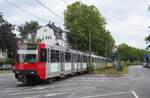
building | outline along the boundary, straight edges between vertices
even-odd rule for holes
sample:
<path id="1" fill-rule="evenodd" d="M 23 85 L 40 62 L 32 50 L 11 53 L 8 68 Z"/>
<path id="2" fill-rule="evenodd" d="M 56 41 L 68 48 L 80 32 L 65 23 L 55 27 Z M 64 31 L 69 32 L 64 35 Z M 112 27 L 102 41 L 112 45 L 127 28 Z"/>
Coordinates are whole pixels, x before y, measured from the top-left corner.
<path id="1" fill-rule="evenodd" d="M 67 47 L 66 33 L 59 27 L 55 26 L 55 24 L 53 23 L 49 23 L 49 24 L 39 27 L 36 32 L 36 35 L 34 34 L 31 35 L 35 35 L 35 41 L 40 40 L 40 41 L 48 44 L 49 45 L 58 45 L 63 47 Z"/>
<path id="2" fill-rule="evenodd" d="M 7 58 L 7 51 L 2 51 L 0 48 L 0 62 L 4 62 Z"/>

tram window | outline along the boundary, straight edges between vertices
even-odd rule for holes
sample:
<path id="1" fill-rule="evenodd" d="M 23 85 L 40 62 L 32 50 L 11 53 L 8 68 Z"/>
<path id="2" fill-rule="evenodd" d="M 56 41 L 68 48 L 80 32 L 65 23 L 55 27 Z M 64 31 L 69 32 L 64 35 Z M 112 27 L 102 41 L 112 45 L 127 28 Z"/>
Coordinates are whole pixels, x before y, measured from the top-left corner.
<path id="1" fill-rule="evenodd" d="M 64 53 L 62 52 L 60 52 L 60 62 L 64 62 Z"/>
<path id="2" fill-rule="evenodd" d="M 47 50 L 45 49 L 40 49 L 40 61 L 42 62 L 46 62 L 47 60 Z"/>
<path id="3" fill-rule="evenodd" d="M 55 62 L 55 51 L 53 50 L 51 50 L 51 62 Z"/>
<path id="4" fill-rule="evenodd" d="M 51 62 L 59 62 L 59 51 L 53 50 L 51 50 Z"/>
<path id="5" fill-rule="evenodd" d="M 76 54 L 73 54 L 73 62 L 76 62 Z"/>
<path id="6" fill-rule="evenodd" d="M 94 60 L 94 57 L 92 57 L 92 62 L 96 62 Z"/>
<path id="7" fill-rule="evenodd" d="M 56 55 L 56 62 L 59 62 L 59 51 L 55 51 Z"/>
<path id="8" fill-rule="evenodd" d="M 96 62 L 98 62 L 98 58 L 96 58 Z"/>
<path id="9" fill-rule="evenodd" d="M 73 53 L 71 56 L 71 61 L 74 62 L 74 59 L 75 57 Z"/>
<path id="10" fill-rule="evenodd" d="M 84 55 L 83 58 L 83 62 L 86 62 L 85 57 Z"/>
<path id="11" fill-rule="evenodd" d="M 70 57 L 70 61 L 73 62 L 73 54 L 71 52 Z"/>
<path id="12" fill-rule="evenodd" d="M 67 53 L 66 51 L 65 56 L 65 60 L 66 62 L 70 62 L 70 53 Z"/>
<path id="13" fill-rule="evenodd" d="M 80 62 L 84 61 L 83 60 L 83 56 L 81 54 L 80 58 Z"/>
<path id="14" fill-rule="evenodd" d="M 88 62 L 88 57 L 86 55 L 86 62 Z"/>
<path id="15" fill-rule="evenodd" d="M 75 62 L 77 62 L 77 55 L 75 53 Z"/>
<path id="16" fill-rule="evenodd" d="M 71 62 L 75 61 L 74 60 L 74 54 L 72 52 L 71 57 Z"/>
<path id="17" fill-rule="evenodd" d="M 82 61 L 80 59 L 80 55 L 78 53 L 78 62 Z"/>

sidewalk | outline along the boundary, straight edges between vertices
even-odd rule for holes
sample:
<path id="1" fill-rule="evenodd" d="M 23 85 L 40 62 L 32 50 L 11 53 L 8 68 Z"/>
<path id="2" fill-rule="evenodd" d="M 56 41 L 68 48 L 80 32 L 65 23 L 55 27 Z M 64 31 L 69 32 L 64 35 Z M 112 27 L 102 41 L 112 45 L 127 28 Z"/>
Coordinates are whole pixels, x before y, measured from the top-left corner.
<path id="1" fill-rule="evenodd" d="M 7 72 L 2 72 L 1 74 L 0 72 L 0 77 L 3 76 L 14 76 L 14 73 L 13 72 L 9 72 L 5 73 Z"/>

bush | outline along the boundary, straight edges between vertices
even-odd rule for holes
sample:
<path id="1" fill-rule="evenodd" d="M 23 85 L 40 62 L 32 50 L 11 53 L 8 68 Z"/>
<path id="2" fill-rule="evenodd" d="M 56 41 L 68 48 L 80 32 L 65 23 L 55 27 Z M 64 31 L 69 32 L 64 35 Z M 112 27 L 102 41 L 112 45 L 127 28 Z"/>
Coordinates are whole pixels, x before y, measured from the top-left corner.
<path id="1" fill-rule="evenodd" d="M 128 66 L 133 65 L 141 65 L 144 64 L 140 61 L 135 61 L 131 62 L 127 61 L 127 65 L 130 65 Z"/>
<path id="2" fill-rule="evenodd" d="M 126 65 L 127 67 L 127 63 L 125 61 L 121 61 L 118 63 L 122 66 L 120 66 L 120 70 L 123 71 L 125 67 Z"/>
<path id="3" fill-rule="evenodd" d="M 14 64 L 14 59 L 9 58 L 8 57 L 4 63 L 7 64 Z"/>

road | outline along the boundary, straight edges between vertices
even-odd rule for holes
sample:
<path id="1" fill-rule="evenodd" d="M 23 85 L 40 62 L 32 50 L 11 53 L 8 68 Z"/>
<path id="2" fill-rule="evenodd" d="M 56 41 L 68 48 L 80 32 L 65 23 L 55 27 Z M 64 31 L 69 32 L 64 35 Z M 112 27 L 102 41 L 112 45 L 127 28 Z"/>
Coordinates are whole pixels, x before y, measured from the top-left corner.
<path id="1" fill-rule="evenodd" d="M 86 74 L 68 78 L 67 79 L 59 80 L 49 84 L 28 85 L 23 85 L 15 80 L 14 75 L 10 73 L 11 74 L 0 74 L 0 98 L 150 98 L 150 69 L 146 68 L 144 68 L 141 66 L 131 66 L 133 67 L 129 67 L 129 74 L 124 76 L 118 77 L 107 77 L 103 75 L 92 75 Z"/>

